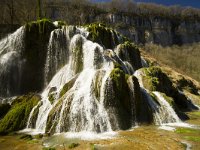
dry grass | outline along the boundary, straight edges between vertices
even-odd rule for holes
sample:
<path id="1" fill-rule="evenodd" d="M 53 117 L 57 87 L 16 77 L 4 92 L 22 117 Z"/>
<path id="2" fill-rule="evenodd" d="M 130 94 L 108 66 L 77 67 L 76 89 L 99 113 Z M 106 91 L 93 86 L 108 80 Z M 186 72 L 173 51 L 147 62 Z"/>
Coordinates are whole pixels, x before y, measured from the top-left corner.
<path id="1" fill-rule="evenodd" d="M 200 82 L 200 43 L 195 43 L 195 44 L 180 46 L 175 45 L 170 47 L 163 47 L 158 45 L 150 44 L 146 44 L 144 48 L 145 52 L 156 59 L 162 63 L 167 65 L 173 68 L 179 72 L 183 74 L 187 75 Z"/>

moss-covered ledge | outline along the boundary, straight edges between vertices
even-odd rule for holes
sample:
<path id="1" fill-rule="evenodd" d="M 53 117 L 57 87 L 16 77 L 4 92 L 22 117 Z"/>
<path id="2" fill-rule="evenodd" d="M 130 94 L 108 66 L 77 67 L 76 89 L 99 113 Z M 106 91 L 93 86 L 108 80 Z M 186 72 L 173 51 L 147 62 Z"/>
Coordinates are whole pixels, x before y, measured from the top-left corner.
<path id="1" fill-rule="evenodd" d="M 118 38 L 119 34 L 120 33 L 118 33 L 112 29 L 107 27 L 105 27 L 107 26 L 101 23 L 93 23 L 85 26 L 89 32 L 89 34 L 88 39 L 92 41 L 100 44 L 104 46 L 104 47 L 108 49 L 112 49 L 120 42 Z M 122 40 L 124 40 L 123 37 Z"/>
<path id="2" fill-rule="evenodd" d="M 127 61 L 128 62 L 133 66 L 134 70 L 136 70 L 142 67 L 141 61 L 141 57 L 139 49 L 136 45 L 136 44 L 133 43 L 129 41 L 125 41 L 125 42 L 119 45 L 118 45 L 117 49 L 118 49 L 117 51 L 118 55 L 123 61 Z"/>
<path id="3" fill-rule="evenodd" d="M 3 135 L 16 131 L 20 130 L 26 127 L 26 126 L 28 119 L 30 113 L 33 107 L 39 102 L 40 98 L 40 96 L 33 94 L 27 94 L 29 95 L 20 96 L 15 99 L 12 103 L 11 108 L 7 114 L 0 120 L 0 134 Z"/>

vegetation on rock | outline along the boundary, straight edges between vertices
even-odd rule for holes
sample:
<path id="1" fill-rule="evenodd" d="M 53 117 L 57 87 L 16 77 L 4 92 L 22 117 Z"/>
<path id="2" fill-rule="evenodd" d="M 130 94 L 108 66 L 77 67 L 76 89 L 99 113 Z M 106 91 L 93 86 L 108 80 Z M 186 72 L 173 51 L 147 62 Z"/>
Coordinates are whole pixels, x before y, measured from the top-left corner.
<path id="1" fill-rule="evenodd" d="M 39 96 L 32 94 L 28 94 L 30 95 L 21 96 L 15 99 L 13 102 L 9 111 L 0 122 L 0 134 L 6 134 L 15 131 L 25 128 L 26 125 L 28 120 L 29 115 L 33 107 L 39 102 L 40 98 Z"/>
<path id="2" fill-rule="evenodd" d="M 118 50 L 119 51 L 118 54 L 120 58 L 124 61 L 128 61 L 133 67 L 135 71 L 136 70 L 142 67 L 141 62 L 141 58 L 139 49 L 135 44 L 128 41 L 123 42 L 125 43 L 119 45 Z M 125 59 L 128 58 L 128 60 Z"/>
<path id="3" fill-rule="evenodd" d="M 101 44 L 105 46 L 105 48 L 111 49 L 115 47 L 114 46 L 118 44 L 119 42 L 117 36 L 118 36 L 116 32 L 115 31 L 111 29 L 106 27 L 104 24 L 98 23 L 92 23 L 94 24 L 86 25 L 88 32 L 89 30 L 89 34 L 88 38 L 94 42 L 100 43 Z"/>

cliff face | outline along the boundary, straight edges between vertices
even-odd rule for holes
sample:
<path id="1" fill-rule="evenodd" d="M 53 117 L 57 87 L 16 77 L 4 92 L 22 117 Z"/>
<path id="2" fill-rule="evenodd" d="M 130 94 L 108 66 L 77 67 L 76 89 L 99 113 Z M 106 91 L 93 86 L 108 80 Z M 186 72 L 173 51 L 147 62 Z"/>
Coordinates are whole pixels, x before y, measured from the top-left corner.
<path id="1" fill-rule="evenodd" d="M 119 14 L 106 14 L 105 17 L 108 23 L 114 25 L 120 33 L 121 33 L 137 43 L 151 43 L 160 44 L 164 46 L 166 46 L 174 44 L 178 44 L 180 45 L 189 43 L 198 42 L 200 41 L 200 21 L 194 20 L 184 20 L 172 19 L 157 17 L 138 17 L 129 15 Z"/>

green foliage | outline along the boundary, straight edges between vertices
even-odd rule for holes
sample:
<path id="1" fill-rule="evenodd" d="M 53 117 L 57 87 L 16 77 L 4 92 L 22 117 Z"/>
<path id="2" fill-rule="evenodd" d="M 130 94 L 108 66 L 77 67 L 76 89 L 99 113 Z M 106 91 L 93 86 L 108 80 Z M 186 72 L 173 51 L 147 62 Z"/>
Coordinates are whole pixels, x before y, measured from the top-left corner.
<path id="1" fill-rule="evenodd" d="M 77 143 L 72 143 L 67 147 L 70 149 L 72 149 L 77 147 L 81 144 Z"/>
<path id="2" fill-rule="evenodd" d="M 0 134 L 5 134 L 22 129 L 25 127 L 28 120 L 29 115 L 33 107 L 39 102 L 40 98 L 41 97 L 31 94 L 25 96 L 21 96 L 15 99 L 14 102 L 13 102 L 10 110 L 1 121 L 0 124 Z"/>

